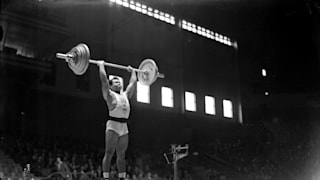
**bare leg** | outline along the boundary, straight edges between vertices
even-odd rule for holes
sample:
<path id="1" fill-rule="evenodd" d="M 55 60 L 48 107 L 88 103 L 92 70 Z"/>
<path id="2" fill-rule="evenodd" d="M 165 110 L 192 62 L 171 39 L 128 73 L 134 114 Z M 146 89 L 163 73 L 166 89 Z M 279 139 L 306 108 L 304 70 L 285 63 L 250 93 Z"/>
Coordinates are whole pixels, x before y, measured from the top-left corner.
<path id="1" fill-rule="evenodd" d="M 128 146 L 129 136 L 130 135 L 126 134 L 124 135 L 119 137 L 119 141 L 116 148 L 117 158 L 117 166 L 119 174 L 119 178 L 125 178 L 126 169 L 125 154 Z"/>
<path id="2" fill-rule="evenodd" d="M 105 152 L 104 157 L 102 163 L 102 169 L 104 173 L 109 173 L 110 169 L 111 163 L 112 158 L 115 151 L 116 145 L 117 147 L 118 139 L 119 135 L 115 132 L 111 130 L 107 130 L 105 136 Z"/>

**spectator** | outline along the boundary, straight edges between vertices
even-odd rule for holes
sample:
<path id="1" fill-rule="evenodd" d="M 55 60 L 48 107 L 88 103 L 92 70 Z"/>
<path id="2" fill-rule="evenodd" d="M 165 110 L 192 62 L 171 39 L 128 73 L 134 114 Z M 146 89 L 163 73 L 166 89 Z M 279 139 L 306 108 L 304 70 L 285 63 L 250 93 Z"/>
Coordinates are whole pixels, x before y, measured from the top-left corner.
<path id="1" fill-rule="evenodd" d="M 68 166 L 65 162 L 62 161 L 60 157 L 57 157 L 55 165 L 56 165 L 56 169 L 58 173 L 59 172 L 63 178 L 67 180 L 68 178 L 68 180 L 71 179 L 71 174 L 70 170 Z"/>

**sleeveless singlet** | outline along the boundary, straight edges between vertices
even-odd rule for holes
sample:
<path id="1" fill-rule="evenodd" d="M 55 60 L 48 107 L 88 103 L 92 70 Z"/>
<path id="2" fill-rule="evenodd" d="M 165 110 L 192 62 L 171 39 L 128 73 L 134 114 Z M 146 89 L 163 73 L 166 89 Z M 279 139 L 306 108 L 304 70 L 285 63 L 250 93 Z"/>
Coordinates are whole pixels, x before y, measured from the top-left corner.
<path id="1" fill-rule="evenodd" d="M 112 130 L 119 134 L 119 136 L 121 136 L 129 133 L 127 125 L 127 123 L 126 123 L 129 117 L 130 113 L 130 106 L 129 101 L 125 93 L 122 92 L 119 94 L 112 91 L 110 92 L 115 95 L 116 99 L 116 107 L 111 111 L 109 111 L 109 120 L 107 121 L 106 130 Z"/>

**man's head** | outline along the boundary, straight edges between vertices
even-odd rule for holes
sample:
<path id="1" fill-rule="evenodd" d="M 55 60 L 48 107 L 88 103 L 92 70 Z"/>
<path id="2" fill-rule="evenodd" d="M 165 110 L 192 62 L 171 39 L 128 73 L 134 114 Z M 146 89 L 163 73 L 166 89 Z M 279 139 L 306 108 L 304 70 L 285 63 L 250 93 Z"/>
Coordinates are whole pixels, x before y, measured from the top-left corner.
<path id="1" fill-rule="evenodd" d="M 122 83 L 119 77 L 111 77 L 110 81 L 109 79 L 110 89 L 116 92 L 120 93 L 122 89 Z"/>

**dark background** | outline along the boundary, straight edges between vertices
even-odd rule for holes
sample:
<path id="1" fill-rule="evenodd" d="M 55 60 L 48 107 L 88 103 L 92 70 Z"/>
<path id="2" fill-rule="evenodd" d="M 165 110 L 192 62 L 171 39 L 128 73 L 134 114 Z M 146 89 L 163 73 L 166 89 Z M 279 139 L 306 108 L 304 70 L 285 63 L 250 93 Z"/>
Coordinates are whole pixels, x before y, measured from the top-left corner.
<path id="1" fill-rule="evenodd" d="M 175 16 L 177 21 L 184 19 L 229 37 L 238 44 L 238 48 L 230 47 L 183 30 L 176 25 L 170 25 L 109 2 L 95 0 L 79 1 L 48 0 L 38 1 L 30 0 L 24 1 L 2 1 L 0 21 L 2 29 L 0 72 L 0 130 L 15 133 L 81 138 L 96 142 L 103 142 L 104 126 L 107 115 L 107 107 L 102 98 L 97 68 L 92 64 L 83 76 L 75 76 L 65 62 L 55 58 L 55 52 L 66 52 L 79 43 L 85 43 L 89 46 L 92 59 L 104 59 L 110 62 L 138 67 L 143 58 L 154 58 L 161 72 L 166 75 L 165 79 L 158 79 L 150 88 L 150 104 L 139 103 L 134 96 L 131 102 L 132 108 L 130 127 L 132 134 L 132 142 L 143 146 L 148 142 L 158 145 L 166 145 L 172 143 L 182 143 L 226 136 L 245 136 L 248 132 L 243 128 L 262 121 L 272 122 L 276 118 L 290 125 L 290 120 L 297 119 L 308 125 L 316 123 L 319 116 L 319 26 L 317 0 L 280 0 L 244 0 L 212 1 L 206 0 L 198 1 L 194 0 L 166 1 L 145 0 L 141 2 Z M 160 87 L 167 86 L 173 88 L 174 96 L 174 108 L 161 107 Z M 197 112 L 184 112 L 184 91 L 195 92 L 197 99 Z M 216 115 L 210 116 L 204 113 L 204 95 L 210 95 L 216 98 Z M 222 99 L 230 99 L 233 103 L 234 116 L 231 120 L 222 116 Z M 123 76 L 127 84 L 129 76 L 128 72 L 108 67 L 109 73 Z M 267 77 L 261 77 L 261 68 L 267 69 Z M 307 135 L 312 134 L 313 130 L 303 130 Z M 264 92 L 270 92 L 266 97 Z"/>

